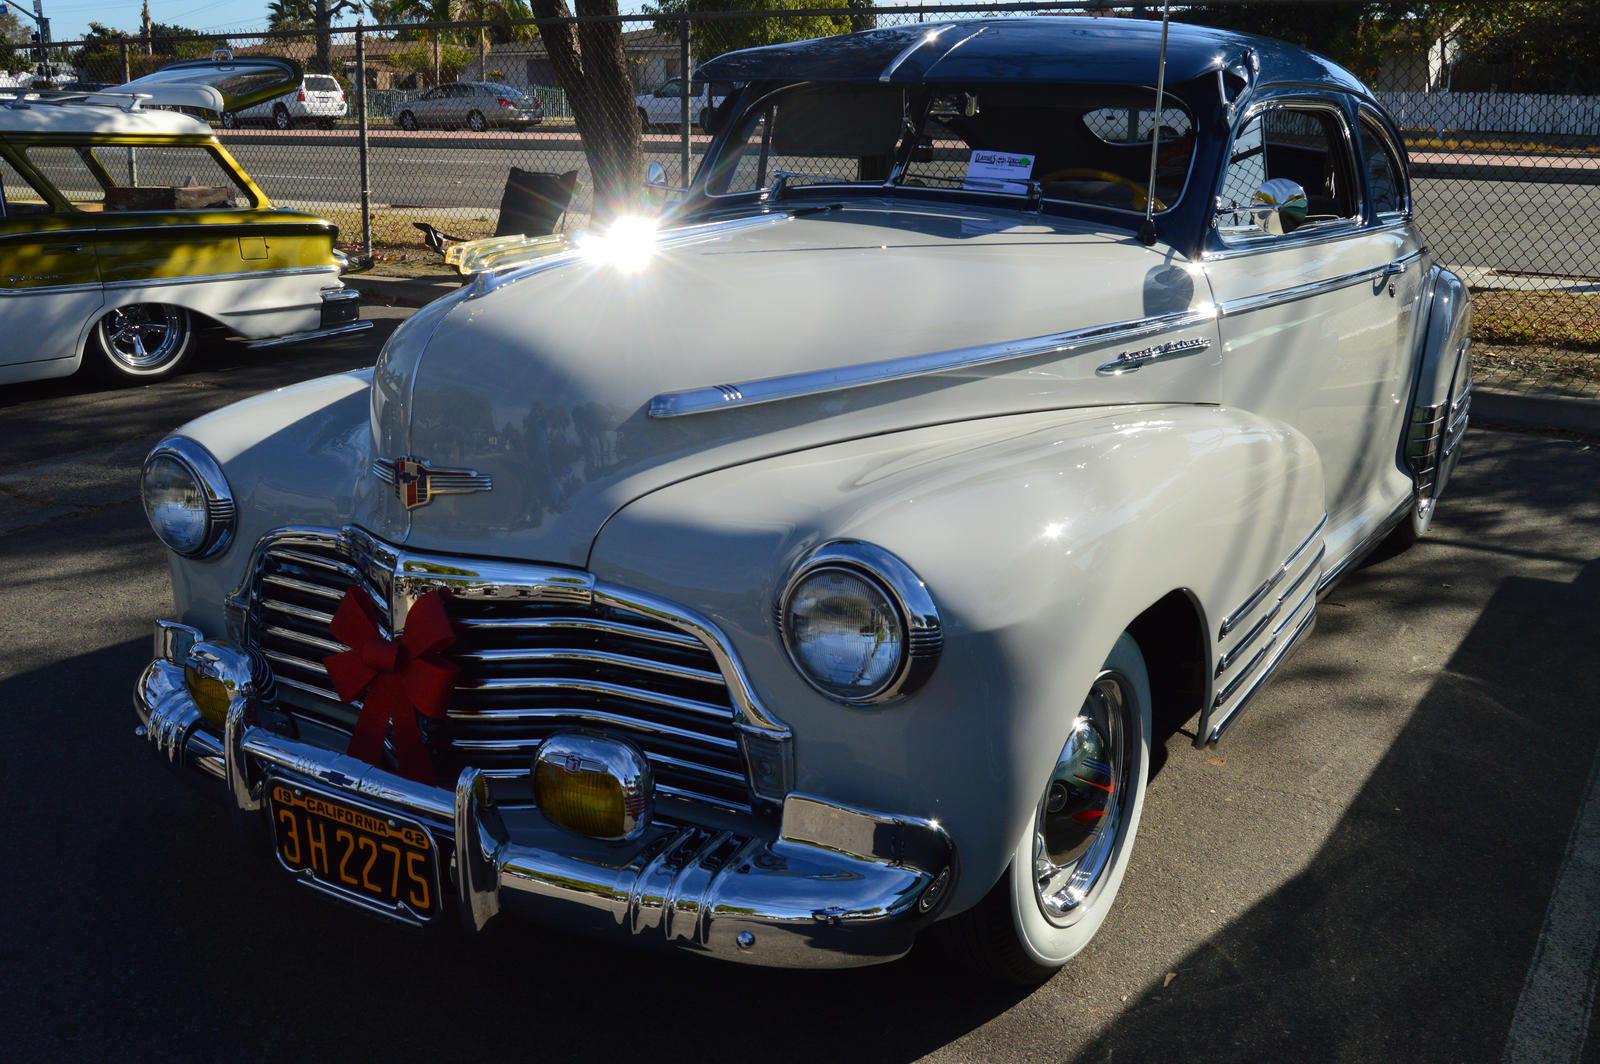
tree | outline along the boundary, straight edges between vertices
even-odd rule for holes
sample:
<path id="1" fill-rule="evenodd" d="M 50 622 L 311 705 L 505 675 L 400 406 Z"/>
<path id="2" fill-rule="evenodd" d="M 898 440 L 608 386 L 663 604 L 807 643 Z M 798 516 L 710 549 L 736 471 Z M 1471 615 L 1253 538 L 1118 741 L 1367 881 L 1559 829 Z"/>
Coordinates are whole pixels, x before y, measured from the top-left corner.
<path id="1" fill-rule="evenodd" d="M 847 16 L 786 15 L 782 12 L 836 5 L 816 3 L 812 0 L 661 0 L 656 4 L 645 4 L 644 13 L 658 16 L 655 24 L 657 31 L 677 36 L 680 16 L 735 11 L 764 12 L 768 17 L 729 19 L 690 19 L 691 53 L 699 62 L 732 50 L 805 40 L 847 32 L 857 28 L 868 28 L 867 22 L 875 23 L 875 16 L 858 12 L 865 0 L 850 0 L 857 13 Z"/>
<path id="2" fill-rule="evenodd" d="M 618 12 L 617 0 L 574 0 L 578 16 L 613 16 L 612 20 L 574 22 L 566 0 L 532 0 L 531 9 L 539 19 L 564 20 L 541 26 L 541 36 L 571 108 L 583 146 L 594 190 L 595 214 L 601 218 L 613 217 L 631 208 L 641 195 L 644 163 L 641 135 L 622 43 L 621 22 L 613 21 Z"/>
<path id="3" fill-rule="evenodd" d="M 312 0 L 272 0 L 268 5 L 268 27 L 274 31 L 301 30 L 311 28 L 315 23 L 315 11 Z"/>
<path id="4" fill-rule="evenodd" d="M 16 48 L 12 45 L 27 43 L 30 39 L 30 31 L 23 27 L 19 18 L 8 11 L 5 15 L 0 15 L 0 71 L 11 72 L 19 72 L 29 69 L 30 65 L 25 49 Z"/>

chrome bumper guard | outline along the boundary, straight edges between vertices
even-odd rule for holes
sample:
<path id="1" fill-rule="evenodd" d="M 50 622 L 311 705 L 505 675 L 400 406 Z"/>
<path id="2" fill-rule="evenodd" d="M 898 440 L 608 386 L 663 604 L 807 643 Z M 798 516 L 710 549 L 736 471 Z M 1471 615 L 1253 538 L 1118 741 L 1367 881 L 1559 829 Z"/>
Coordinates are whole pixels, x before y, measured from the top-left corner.
<path id="1" fill-rule="evenodd" d="M 869 812 L 794 793 L 786 798 L 776 839 L 704 827 L 656 824 L 634 843 L 593 840 L 548 823 L 533 807 L 502 810 L 493 800 L 488 778 L 476 769 L 463 770 L 452 791 L 413 782 L 359 760 L 267 730 L 253 722 L 272 696 L 272 678 L 264 658 L 226 643 L 206 641 L 197 629 L 157 621 L 154 660 L 145 670 L 133 695 L 140 731 L 178 772 L 217 779 L 241 816 L 264 822 L 266 776 L 302 781 L 421 819 L 451 856 L 446 860 L 460 922 L 469 932 L 482 930 L 501 913 L 581 931 L 637 936 L 735 961 L 778 967 L 833 968 L 877 963 L 903 956 L 950 895 L 958 867 L 953 843 L 938 822 Z M 222 736 L 206 722 L 186 683 L 185 669 L 220 682 L 231 694 Z"/>

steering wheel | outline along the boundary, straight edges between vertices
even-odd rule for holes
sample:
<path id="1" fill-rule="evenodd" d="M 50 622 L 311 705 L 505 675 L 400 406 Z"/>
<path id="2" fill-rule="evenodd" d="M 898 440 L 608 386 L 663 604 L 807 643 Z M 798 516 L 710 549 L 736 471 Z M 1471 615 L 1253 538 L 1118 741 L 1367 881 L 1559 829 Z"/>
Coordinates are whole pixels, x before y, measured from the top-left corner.
<path id="1" fill-rule="evenodd" d="M 1146 192 L 1145 187 L 1123 175 L 1108 171 L 1090 168 L 1067 168 L 1054 171 L 1039 178 L 1041 186 L 1055 181 L 1072 180 L 1096 180 L 1118 185 L 1131 191 L 1135 196 L 1133 206 L 1142 207 Z M 1167 209 L 1163 201 L 1158 197 L 1153 201 L 1156 211 L 1163 211 Z"/>

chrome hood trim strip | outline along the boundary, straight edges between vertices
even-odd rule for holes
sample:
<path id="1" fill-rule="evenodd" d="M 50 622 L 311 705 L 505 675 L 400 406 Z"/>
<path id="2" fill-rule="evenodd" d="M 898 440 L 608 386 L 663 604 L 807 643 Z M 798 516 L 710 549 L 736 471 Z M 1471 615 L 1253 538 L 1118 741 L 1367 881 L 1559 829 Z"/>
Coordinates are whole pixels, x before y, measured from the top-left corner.
<path id="1" fill-rule="evenodd" d="M 1202 308 L 1138 320 L 1124 321 L 1046 336 L 1042 336 L 789 375 L 659 394 L 650 401 L 649 417 L 670 418 L 818 395 L 922 376 L 992 365 L 1025 358 L 1066 354 L 1088 346 L 1130 340 L 1169 330 L 1209 323 L 1217 318 L 1217 310 L 1208 304 Z"/>

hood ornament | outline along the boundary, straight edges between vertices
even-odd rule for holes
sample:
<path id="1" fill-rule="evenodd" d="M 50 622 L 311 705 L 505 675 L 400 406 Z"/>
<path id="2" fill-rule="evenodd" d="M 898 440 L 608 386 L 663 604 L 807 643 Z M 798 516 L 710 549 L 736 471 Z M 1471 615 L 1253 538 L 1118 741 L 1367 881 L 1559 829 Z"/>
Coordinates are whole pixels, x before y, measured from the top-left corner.
<path id="1" fill-rule="evenodd" d="M 375 477 L 389 486 L 408 511 L 427 504 L 435 495 L 483 492 L 492 490 L 492 478 L 472 470 L 433 468 L 421 459 L 411 456 L 403 456 L 393 459 L 374 459 L 371 464 L 371 472 Z"/>

